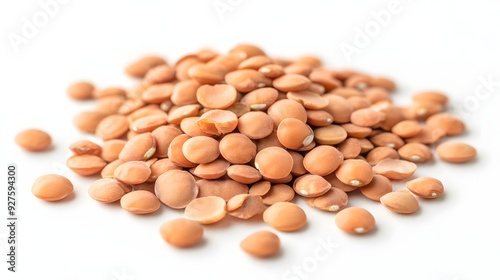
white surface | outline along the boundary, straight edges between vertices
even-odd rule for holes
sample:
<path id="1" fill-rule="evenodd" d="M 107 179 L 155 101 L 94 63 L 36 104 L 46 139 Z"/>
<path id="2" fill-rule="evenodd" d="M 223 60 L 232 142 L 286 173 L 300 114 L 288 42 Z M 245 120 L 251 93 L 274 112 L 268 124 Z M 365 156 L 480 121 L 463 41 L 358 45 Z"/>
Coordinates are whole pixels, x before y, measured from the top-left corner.
<path id="1" fill-rule="evenodd" d="M 133 216 L 117 206 L 102 205 L 89 198 L 86 191 L 91 179 L 83 179 L 59 168 L 68 155 L 67 146 L 75 140 L 87 138 L 72 127 L 71 119 L 78 111 L 92 107 L 92 103 L 76 103 L 64 96 L 67 85 L 76 79 L 90 79 L 100 86 L 134 84 L 122 74 L 123 65 L 144 53 L 161 53 L 172 62 L 182 54 L 205 47 L 226 51 L 239 42 L 250 42 L 260 45 L 272 56 L 295 57 L 307 53 L 322 56 L 329 67 L 349 67 L 394 78 L 400 86 L 395 98 L 401 103 L 409 101 L 411 92 L 428 89 L 437 89 L 449 93 L 454 106 L 472 98 L 482 76 L 500 80 L 499 4 L 495 1 L 459 1 L 401 0 L 401 12 L 392 16 L 390 23 L 348 62 L 339 47 L 341 42 L 352 43 L 358 27 L 363 29 L 372 19 L 370 12 L 385 9 L 390 1 L 269 1 L 219 0 L 236 6 L 221 20 L 211 4 L 215 1 L 73 1 L 67 2 L 16 54 L 7 38 L 10 32 L 20 33 L 24 17 L 30 18 L 41 9 L 37 1 L 2 1 L 0 5 L 1 36 L 0 48 L 1 102 L 0 116 L 1 178 L 5 183 L 7 163 L 16 163 L 18 167 L 18 243 L 18 274 L 6 273 L 5 261 L 0 267 L 0 279 L 101 279 L 105 280 L 188 279 L 361 279 L 435 279 L 439 280 L 500 279 L 497 256 L 500 249 L 498 165 L 500 87 L 477 103 L 478 108 L 463 114 L 468 127 L 467 133 L 457 139 L 473 144 L 478 150 L 478 161 L 464 165 L 446 164 L 438 160 L 419 168 L 416 174 L 434 176 L 445 182 L 446 194 L 442 199 L 421 202 L 421 211 L 411 216 L 396 215 L 358 195 L 351 198 L 350 205 L 364 206 L 376 216 L 378 230 L 369 236 L 355 237 L 341 233 L 334 224 L 334 215 L 305 207 L 309 220 L 307 229 L 296 233 L 279 233 L 283 246 L 282 256 L 268 260 L 254 260 L 239 250 L 239 241 L 255 230 L 268 227 L 262 223 L 248 223 L 229 219 L 219 225 L 207 226 L 204 245 L 191 250 L 176 250 L 165 244 L 157 233 L 160 224 L 183 213 L 162 207 L 160 213 L 150 216 Z M 37 199 L 30 192 L 31 184 L 39 175 L 61 171 L 75 183 L 75 197 L 69 201 L 48 204 Z M 14 145 L 13 138 L 18 131 L 30 127 L 42 128 L 53 135 L 55 148 L 49 152 L 37 154 L 26 153 Z M 2 260 L 5 256 L 7 231 L 3 219 L 0 233 Z M 335 242 L 336 248 L 315 253 L 322 244 L 318 239 Z M 6 190 L 2 188 L 0 210 L 6 214 Z M 303 275 L 285 275 L 294 266 L 302 267 Z"/>

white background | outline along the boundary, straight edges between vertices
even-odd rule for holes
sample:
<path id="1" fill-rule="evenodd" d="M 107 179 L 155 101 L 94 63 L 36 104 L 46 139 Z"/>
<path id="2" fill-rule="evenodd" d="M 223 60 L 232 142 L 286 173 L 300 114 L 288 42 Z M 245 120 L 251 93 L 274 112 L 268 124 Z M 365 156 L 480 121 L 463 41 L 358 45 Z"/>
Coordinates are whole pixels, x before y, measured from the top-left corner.
<path id="1" fill-rule="evenodd" d="M 372 13 L 386 8 L 390 0 L 368 1 L 308 1 L 220 0 L 235 6 L 220 17 L 212 4 L 216 1 L 72 1 L 60 6 L 55 15 L 16 51 L 8 38 L 14 33 L 21 36 L 24 16 L 30 20 L 42 10 L 37 1 L 2 1 L 0 5 L 0 99 L 1 181 L 6 182 L 7 163 L 16 163 L 18 168 L 18 273 L 6 273 L 5 259 L 7 231 L 3 221 L 0 229 L 1 279 L 147 280 L 152 279 L 306 279 L 434 279 L 439 280 L 500 279 L 498 263 L 500 249 L 498 159 L 500 88 L 498 82 L 491 93 L 479 88 L 481 101 L 474 96 L 482 78 L 500 81 L 499 5 L 497 1 L 459 1 L 401 0 L 399 12 L 348 61 L 339 47 L 342 42 L 353 44 L 357 28 L 364 29 L 373 19 Z M 334 224 L 334 214 L 320 212 L 303 205 L 309 218 L 307 229 L 296 233 L 279 233 L 282 243 L 282 255 L 268 260 L 255 260 L 239 250 L 239 241 L 255 230 L 268 228 L 265 224 L 227 219 L 217 225 L 207 226 L 203 245 L 190 250 L 177 250 L 164 243 L 157 232 L 162 223 L 183 213 L 164 207 L 152 216 L 135 216 L 125 212 L 117 205 L 103 205 L 89 198 L 86 190 L 92 179 L 83 179 L 62 168 L 68 155 L 67 146 L 75 140 L 89 138 L 75 130 L 70 121 L 77 112 L 92 107 L 92 103 L 77 103 L 66 98 L 65 88 L 76 79 L 89 79 L 100 87 L 116 85 L 129 87 L 135 83 L 123 75 L 122 68 L 131 60 L 146 53 L 160 53 L 172 62 L 184 53 L 208 47 L 224 52 L 239 42 L 250 42 L 261 46 L 272 56 L 291 57 L 312 53 L 323 58 L 327 66 L 337 68 L 353 68 L 393 78 L 400 86 L 394 98 L 401 104 L 409 102 L 411 94 L 421 90 L 436 89 L 449 93 L 451 100 L 450 111 L 468 100 L 469 106 L 460 113 L 468 127 L 466 134 L 457 139 L 474 145 L 478 151 L 478 159 L 470 164 L 448 164 L 438 161 L 419 167 L 415 176 L 433 176 L 443 180 L 447 194 L 441 199 L 421 202 L 421 211 L 411 216 L 396 215 L 357 194 L 351 197 L 350 205 L 367 207 L 377 219 L 377 231 L 361 237 L 344 235 Z M 55 172 L 67 175 L 75 185 L 74 197 L 59 203 L 46 203 L 35 198 L 30 191 L 33 181 L 40 175 Z M 36 126 L 52 133 L 55 147 L 49 152 L 33 154 L 22 151 L 12 141 L 19 130 Z M 0 209 L 6 216 L 6 189 L 2 187 Z M 322 242 L 333 242 L 336 247 L 328 252 L 321 248 Z M 294 267 L 299 267 L 305 274 L 285 274 Z M 314 254 L 320 248 L 321 261 Z"/>

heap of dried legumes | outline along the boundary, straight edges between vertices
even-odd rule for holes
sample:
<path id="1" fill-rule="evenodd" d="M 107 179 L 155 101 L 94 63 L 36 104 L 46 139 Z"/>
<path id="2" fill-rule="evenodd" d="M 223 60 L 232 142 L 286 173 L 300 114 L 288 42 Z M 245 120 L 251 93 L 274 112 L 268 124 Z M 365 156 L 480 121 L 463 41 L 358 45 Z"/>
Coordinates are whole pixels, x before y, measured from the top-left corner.
<path id="1" fill-rule="evenodd" d="M 124 72 L 137 80 L 139 85 L 131 89 L 115 87 L 96 89 L 90 82 L 77 82 L 68 88 L 69 97 L 78 100 L 96 99 L 95 110 L 78 113 L 72 121 L 78 130 L 95 135 L 102 140 L 96 143 L 86 140 L 77 141 L 68 147 L 75 154 L 66 160 L 68 167 L 80 176 L 102 175 L 87 189 L 91 198 L 104 203 L 120 202 L 123 209 L 135 214 L 153 213 L 163 205 L 175 209 L 184 209 L 186 217 L 168 221 L 160 226 L 160 233 L 165 241 L 176 247 L 194 247 L 203 237 L 203 225 L 219 222 L 227 215 L 242 219 L 260 219 L 276 230 L 284 232 L 301 230 L 307 219 L 304 209 L 292 202 L 304 198 L 309 206 L 325 211 L 336 212 L 335 221 L 340 229 L 353 234 L 365 234 L 375 228 L 375 218 L 368 210 L 358 207 L 348 207 L 348 193 L 359 190 L 367 199 L 378 201 L 390 211 L 406 214 L 414 213 L 419 207 L 419 199 L 430 199 L 442 196 L 444 189 L 440 180 L 430 177 L 411 178 L 419 164 L 433 159 L 432 147 L 437 144 L 436 152 L 443 161 L 466 162 L 476 157 L 476 149 L 464 143 L 445 142 L 447 137 L 462 134 L 465 124 L 455 116 L 444 113 L 448 99 L 442 92 L 428 91 L 415 94 L 411 106 L 399 106 L 391 102 L 391 94 L 397 86 L 389 79 L 350 70 L 333 70 L 324 67 L 318 58 L 309 56 L 291 60 L 269 57 L 259 47 L 241 44 L 224 54 L 205 49 L 182 57 L 174 65 L 157 56 L 145 56 L 131 63 Z M 38 178 L 31 189 L 36 197 L 50 201 L 62 199 L 74 190 L 72 183 L 61 175 L 49 174 Z M 240 246 L 245 252 L 258 257 L 273 256 L 280 250 L 280 237 L 271 231 L 258 231 L 242 240 Z M 42 131 L 28 130 L 16 136 L 16 142 L 29 151 L 40 151 L 50 146 L 51 137 Z M 406 180 L 407 190 L 393 191 L 393 180 Z"/>

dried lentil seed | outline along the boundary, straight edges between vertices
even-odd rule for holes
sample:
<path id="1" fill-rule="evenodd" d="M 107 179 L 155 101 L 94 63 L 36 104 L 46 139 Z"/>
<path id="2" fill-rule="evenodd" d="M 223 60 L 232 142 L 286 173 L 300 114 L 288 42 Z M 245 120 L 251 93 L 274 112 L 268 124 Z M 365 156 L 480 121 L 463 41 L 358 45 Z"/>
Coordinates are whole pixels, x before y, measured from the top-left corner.
<path id="1" fill-rule="evenodd" d="M 310 198 L 306 199 L 307 204 L 312 207 L 322 210 L 331 212 L 335 212 L 340 210 L 344 208 L 348 203 L 348 195 L 342 189 L 332 187 L 329 191 L 322 195 L 318 197 Z"/>
<path id="2" fill-rule="evenodd" d="M 345 184 L 357 187 L 361 187 L 366 185 L 370 183 L 373 177 L 373 173 L 371 165 L 366 162 L 367 161 L 356 159 L 348 159 L 344 160 L 336 170 L 335 173 L 338 179 Z"/>
<path id="3" fill-rule="evenodd" d="M 465 143 L 457 142 L 445 142 L 437 145 L 436 151 L 439 157 L 443 160 L 450 162 L 457 163 L 461 163 L 466 162 L 472 160 L 476 156 L 477 152 L 475 148 Z"/>
<path id="4" fill-rule="evenodd" d="M 149 167 L 145 162 L 141 161 L 127 161 L 122 164 L 116 168 L 114 172 L 115 178 L 127 184 L 138 184 L 146 182 L 151 174 L 151 171 Z"/>
<path id="5" fill-rule="evenodd" d="M 240 244 L 241 249 L 247 253 L 253 256 L 261 258 L 267 258 L 275 255 L 279 252 L 280 248 L 280 241 L 279 237 L 275 234 L 269 231 L 257 231 L 243 239 Z"/>
<path id="6" fill-rule="evenodd" d="M 111 203 L 119 200 L 127 193 L 132 192 L 132 187 L 128 185 L 113 178 L 103 178 L 93 182 L 88 189 L 88 193 L 91 198 L 97 201 L 105 203 Z"/>
<path id="7" fill-rule="evenodd" d="M 288 232 L 297 231 L 304 227 L 306 223 L 307 219 L 306 215 L 303 209 L 297 205 L 289 202 L 277 202 L 265 210 L 263 216 L 263 220 L 268 224 L 277 230 L 282 231 Z"/>
<path id="8" fill-rule="evenodd" d="M 78 175 L 87 176 L 95 174 L 99 172 L 106 166 L 106 162 L 101 158 L 95 155 L 85 154 L 83 155 L 75 155 L 68 158 L 66 163 L 69 168 Z"/>
<path id="9" fill-rule="evenodd" d="M 419 206 L 418 200 L 408 191 L 402 191 L 390 192 L 381 197 L 380 200 L 381 204 L 388 209 L 394 212 L 402 214 L 410 214 L 415 212 L 418 210 Z"/>
<path id="10" fill-rule="evenodd" d="M 197 222 L 188 219 L 182 218 L 178 218 L 164 223 L 160 228 L 160 233 L 163 239 L 168 243 L 176 247 L 183 248 L 191 247 L 201 242 L 203 238 L 203 227 Z"/>
<path id="11" fill-rule="evenodd" d="M 427 146 L 423 144 L 419 143 L 407 143 L 399 149 L 398 148 L 398 153 L 402 159 L 408 160 L 410 161 L 419 163 L 426 162 L 432 159 L 433 155 L 431 149 Z"/>
<path id="12" fill-rule="evenodd" d="M 185 214 L 190 220 L 196 221 L 202 224 L 210 224 L 215 223 L 221 220 L 225 217 L 226 213 L 225 207 L 226 203 L 222 198 L 215 196 L 209 196 L 197 198 L 193 200 L 186 206 L 185 210 Z"/>
<path id="13" fill-rule="evenodd" d="M 38 129 L 28 129 L 20 132 L 15 136 L 15 141 L 19 146 L 28 151 L 37 152 L 43 151 L 49 149 L 52 143 L 52 139 L 50 135 L 46 132 Z"/>
<path id="14" fill-rule="evenodd" d="M 152 193 L 148 191 L 144 190 L 136 190 L 138 191 L 133 191 L 124 195 L 120 200 L 120 204 L 122 208 L 134 214 L 149 214 L 154 212 L 158 210 L 161 206 L 160 202 L 156 196 Z"/>
<path id="15" fill-rule="evenodd" d="M 350 207 L 342 210 L 336 215 L 335 220 L 336 225 L 342 230 L 348 233 L 353 234 L 365 234 L 371 232 L 375 227 L 375 220 L 373 216 L 370 212 L 363 208 L 359 207 Z"/>
<path id="16" fill-rule="evenodd" d="M 376 201 L 380 201 L 380 198 L 384 195 L 390 192 L 392 192 L 393 189 L 391 181 L 386 177 L 381 175 L 375 174 L 373 177 L 372 181 L 368 184 L 360 188 L 361 193 L 366 197 L 372 200 Z"/>
<path id="17" fill-rule="evenodd" d="M 330 190 L 331 184 L 321 176 L 317 175 L 310 174 L 306 174 L 299 177 L 294 180 L 293 187 L 296 193 L 304 197 L 318 197 L 324 194 Z"/>
<path id="18" fill-rule="evenodd" d="M 31 190 L 34 196 L 42 200 L 49 201 L 58 201 L 63 199 L 70 195 L 73 191 L 73 185 L 70 180 L 65 177 L 61 175 L 55 174 L 48 174 L 40 176 L 36 179 L 32 186 Z"/>
<path id="19" fill-rule="evenodd" d="M 420 177 L 406 182 L 406 186 L 410 192 L 414 193 L 413 194 L 423 198 L 436 198 L 441 196 L 444 192 L 444 188 L 442 182 L 434 178 L 430 177 Z"/>
<path id="20" fill-rule="evenodd" d="M 169 170 L 158 177 L 155 183 L 155 194 L 163 204 L 175 209 L 183 209 L 193 200 L 198 196 L 199 188 L 195 181 L 193 176 L 189 172 L 181 170 Z"/>

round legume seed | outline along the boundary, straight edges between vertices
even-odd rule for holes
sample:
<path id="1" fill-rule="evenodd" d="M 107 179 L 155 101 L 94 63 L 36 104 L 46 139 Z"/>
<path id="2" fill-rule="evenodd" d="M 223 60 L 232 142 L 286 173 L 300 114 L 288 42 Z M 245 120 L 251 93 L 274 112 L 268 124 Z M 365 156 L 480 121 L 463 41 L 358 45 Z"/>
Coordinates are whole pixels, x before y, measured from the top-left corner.
<path id="1" fill-rule="evenodd" d="M 237 45 L 229 51 L 230 55 L 232 53 L 240 53 L 240 52 L 244 53 L 245 57 L 251 57 L 261 55 L 265 55 L 264 51 L 258 47 L 250 44 L 239 44 Z"/>
<path id="2" fill-rule="evenodd" d="M 88 154 L 82 155 L 75 155 L 68 158 L 66 163 L 69 168 L 78 175 L 87 176 L 95 174 L 99 172 L 106 166 L 106 162 L 101 158 L 97 156 Z"/>
<path id="3" fill-rule="evenodd" d="M 102 148 L 97 144 L 93 142 L 86 140 L 81 140 L 76 142 L 75 142 L 70 145 L 69 148 L 75 155 L 90 154 L 96 155 L 98 156 L 101 154 Z"/>
<path id="4" fill-rule="evenodd" d="M 289 149 L 296 150 L 309 145 L 313 142 L 314 138 L 314 134 L 312 130 L 308 125 L 301 121 L 297 119 L 293 118 L 285 118 L 279 123 L 277 130 L 277 136 L 282 145 Z"/>
<path id="5" fill-rule="evenodd" d="M 252 91 L 246 94 L 241 98 L 241 102 L 249 105 L 252 110 L 265 110 L 278 99 L 278 91 L 271 87 L 266 87 L 264 88 L 260 88 Z"/>
<path id="6" fill-rule="evenodd" d="M 119 155 L 119 159 L 123 161 L 131 161 L 146 160 L 153 156 L 156 151 L 156 143 L 155 139 L 150 132 L 146 132 L 148 133 L 143 133 L 133 137 L 127 142 L 121 151 Z"/>
<path id="7" fill-rule="evenodd" d="M 132 213 L 137 214 L 149 214 L 154 212 L 158 210 L 161 205 L 159 200 L 154 194 L 149 191 L 143 190 L 138 190 L 125 194 L 120 200 L 120 204 L 122 208 Z"/>
<path id="8" fill-rule="evenodd" d="M 401 137 L 406 138 L 412 137 L 418 135 L 422 128 L 417 120 L 405 120 L 398 123 L 392 127 L 391 132 Z"/>
<path id="9" fill-rule="evenodd" d="M 193 200 L 198 196 L 199 190 L 194 178 L 189 172 L 181 170 L 169 170 L 158 177 L 155 183 L 155 193 L 162 203 L 163 203 L 171 208 L 178 209 L 184 208 Z"/>
<path id="10" fill-rule="evenodd" d="M 338 147 L 339 152 L 342 153 L 345 159 L 353 159 L 359 156 L 361 152 L 361 145 L 359 140 L 355 138 L 348 138 L 342 142 Z"/>
<path id="11" fill-rule="evenodd" d="M 240 246 L 242 250 L 251 255 L 257 257 L 262 258 L 266 258 L 275 255 L 279 252 L 280 248 L 280 240 L 278 236 L 272 232 L 268 231 L 257 231 L 247 237 L 241 241 Z"/>
<path id="12" fill-rule="evenodd" d="M 459 142 L 445 142 L 437 145 L 436 151 L 439 157 L 443 160 L 450 162 L 457 163 L 461 163 L 466 162 L 472 160 L 476 156 L 477 152 L 475 148 L 467 144 Z"/>
<path id="13" fill-rule="evenodd" d="M 160 227 L 160 234 L 165 241 L 170 244 L 176 247 L 183 248 L 191 247 L 199 243 L 203 238 L 203 227 L 197 222 L 188 219 L 182 218 L 178 218 L 173 220 L 166 222 Z"/>
<path id="14" fill-rule="evenodd" d="M 170 66 L 166 64 L 163 64 L 150 69 L 146 73 L 143 80 L 143 84 L 147 85 L 151 85 L 165 83 L 172 81 L 175 77 L 175 70 Z"/>
<path id="15" fill-rule="evenodd" d="M 310 79 L 302 75 L 298 74 L 285 74 L 273 80 L 273 86 L 277 89 L 283 92 L 298 91 L 302 91 L 307 89 L 312 83 Z"/>
<path id="16" fill-rule="evenodd" d="M 414 94 L 412 98 L 414 102 L 432 102 L 437 103 L 442 105 L 446 105 L 448 101 L 448 98 L 446 94 L 440 92 L 430 91 L 424 91 L 426 92 L 422 92 L 415 94 Z"/>
<path id="17" fill-rule="evenodd" d="M 198 88 L 196 93 L 197 101 L 203 106 L 207 108 L 216 109 L 225 109 L 232 105 L 237 100 L 238 94 L 236 90 L 233 86 L 229 85 L 218 84 L 213 86 L 209 85 L 204 85 Z"/>
<path id="18" fill-rule="evenodd" d="M 279 147 L 268 147 L 258 152 L 255 158 L 255 166 L 260 172 L 263 176 L 268 178 L 275 179 L 280 179 L 285 177 L 289 175 L 293 167 L 293 159 L 291 155 L 284 149 Z"/>
<path id="19" fill-rule="evenodd" d="M 361 126 L 367 127 L 371 127 L 375 126 L 382 121 L 385 117 L 382 113 L 369 108 L 363 108 L 365 109 L 360 109 L 353 112 L 350 117 L 351 122 L 356 125 Z"/>
<path id="20" fill-rule="evenodd" d="M 384 146 L 392 148 L 397 149 L 401 148 L 405 143 L 404 140 L 395 134 L 388 132 L 382 132 L 378 134 L 371 137 L 370 140 L 375 146 Z"/>
<path id="21" fill-rule="evenodd" d="M 63 199 L 72 193 L 73 189 L 73 185 L 70 180 L 63 176 L 55 174 L 49 174 L 38 177 L 33 184 L 31 190 L 33 194 L 38 198 L 42 200 L 49 201 L 58 201 Z"/>
<path id="22" fill-rule="evenodd" d="M 277 101 L 271 105 L 267 111 L 268 115 L 270 116 L 274 123 L 275 127 L 277 127 L 283 119 L 290 118 L 294 118 L 306 123 L 307 119 L 307 114 L 306 110 L 302 105 L 295 101 L 287 99 L 283 99 Z"/>
<path id="23" fill-rule="evenodd" d="M 442 182 L 434 178 L 430 177 L 421 177 L 410 181 L 406 182 L 406 187 L 414 194 L 420 197 L 425 198 L 436 198 L 441 196 L 444 192 L 444 188 Z"/>
<path id="24" fill-rule="evenodd" d="M 398 148 L 398 153 L 402 159 L 408 160 L 413 162 L 420 163 L 425 162 L 430 160 L 434 157 L 433 156 L 432 152 L 429 147 L 423 144 L 419 143 L 407 143 L 399 149 Z"/>
<path id="25" fill-rule="evenodd" d="M 351 123 L 345 123 L 347 124 L 342 124 L 341 126 L 347 133 L 349 137 L 360 139 L 364 138 L 368 136 L 372 133 L 372 129 L 368 127 L 358 126 Z"/>
<path id="26" fill-rule="evenodd" d="M 268 136 L 273 132 L 274 126 L 273 121 L 270 116 L 263 112 L 257 111 L 253 111 L 244 114 L 239 118 L 238 123 L 238 128 L 239 132 L 254 140 L 258 139 L 262 139 Z"/>
<path id="27" fill-rule="evenodd" d="M 220 154 L 219 147 L 219 142 L 211 137 L 205 136 L 196 136 L 189 139 L 184 143 L 182 147 L 182 151 L 185 157 L 190 161 L 194 163 L 201 164 L 208 163 L 213 161 L 218 158 Z"/>
<path id="28" fill-rule="evenodd" d="M 179 106 L 183 105 L 196 104 L 197 100 L 196 94 L 198 89 L 201 85 L 201 84 L 194 80 L 188 80 L 184 81 L 179 81 L 174 87 L 172 95 L 170 99 L 174 104 Z"/>
<path id="29" fill-rule="evenodd" d="M 313 174 L 321 176 L 325 176 L 335 171 L 340 165 L 343 161 L 344 157 L 341 152 L 334 147 L 325 145 L 321 145 L 314 148 L 305 155 L 303 161 L 304 168 L 309 172 Z"/>
<path id="30" fill-rule="evenodd" d="M 217 159 L 209 163 L 204 164 L 200 164 L 194 168 L 190 170 L 191 173 L 196 176 L 205 179 L 217 179 L 225 175 L 230 164 L 229 162 L 223 159 Z"/>
<path id="31" fill-rule="evenodd" d="M 370 212 L 363 208 L 357 207 L 350 207 L 342 210 L 336 215 L 335 220 L 336 225 L 342 230 L 348 233 L 353 234 L 365 234 L 373 230 L 375 227 L 376 222 L 373 216 Z"/>
<path id="32" fill-rule="evenodd" d="M 297 205 L 289 202 L 277 202 L 264 211 L 263 218 L 264 222 L 268 224 L 277 230 L 281 231 L 290 232 L 299 230 L 305 226 L 307 219 L 306 215 L 303 209 Z"/>
<path id="33" fill-rule="evenodd" d="M 215 196 L 210 196 L 204 197 L 197 198 L 193 200 L 186 206 L 185 211 L 185 215 L 190 219 L 198 222 L 202 224 L 211 224 L 217 222 L 221 220 L 225 217 L 226 213 L 225 208 L 226 204 L 225 200 L 219 197 Z"/>
<path id="34" fill-rule="evenodd" d="M 322 210 L 331 212 L 335 212 L 340 210 L 344 208 L 348 203 L 348 195 L 342 190 L 338 188 L 332 188 L 328 192 L 318 197 L 306 199 L 307 204 L 312 207 Z"/>
<path id="35" fill-rule="evenodd" d="M 296 193 L 304 197 L 318 197 L 324 194 L 330 190 L 331 184 L 321 176 L 317 175 L 310 174 L 306 174 L 299 177 L 295 179 L 293 186 Z"/>
<path id="36" fill-rule="evenodd" d="M 28 129 L 18 133 L 15 137 L 15 141 L 19 146 L 28 151 L 37 152 L 47 150 L 50 146 L 52 142 L 51 136 L 47 133 L 41 130 L 37 129 Z"/>
<path id="37" fill-rule="evenodd" d="M 325 126 L 330 125 L 333 121 L 333 117 L 327 112 L 323 110 L 308 110 L 306 111 L 307 115 L 307 122 L 309 125 L 316 126 Z"/>
<path id="38" fill-rule="evenodd" d="M 95 134 L 104 141 L 112 139 L 116 139 L 122 137 L 128 131 L 129 127 L 129 123 L 126 117 L 122 115 L 117 114 L 111 115 L 106 117 L 100 121 L 95 130 Z"/>
<path id="39" fill-rule="evenodd" d="M 81 81 L 73 84 L 68 87 L 67 92 L 68 96 L 76 100 L 87 100 L 92 98 L 95 89 L 93 85 L 90 83 L 85 81 Z"/>
<path id="40" fill-rule="evenodd" d="M 239 133 L 230 133 L 222 138 L 219 145 L 220 154 L 228 161 L 233 164 L 243 164 L 247 163 L 253 159 L 256 155 L 257 151 L 257 147 L 248 137 L 243 134 Z"/>
<path id="41" fill-rule="evenodd" d="M 116 168 L 115 173 L 114 171 L 115 178 L 127 184 L 140 184 L 146 182 L 151 174 L 151 170 L 148 165 L 148 164 L 143 161 L 129 161 L 125 162 Z"/>
<path id="42" fill-rule="evenodd" d="M 140 97 L 145 103 L 150 104 L 160 104 L 165 101 L 170 100 L 171 95 L 173 94 L 173 90 L 174 86 L 172 83 L 163 83 L 161 84 L 155 84 L 148 86 L 140 96 Z"/>
<path id="43" fill-rule="evenodd" d="M 230 111 L 223 110 L 219 110 L 215 109 L 204 113 L 200 117 L 197 123 L 203 132 L 213 135 L 219 136 L 220 135 L 229 133 L 236 129 L 238 122 L 238 118 L 236 114 Z"/>
<path id="44" fill-rule="evenodd" d="M 333 145 L 338 144 L 344 141 L 347 137 L 347 132 L 341 126 L 335 125 L 327 125 L 329 126 L 325 126 L 314 129 L 314 137 L 315 141 L 319 144 L 326 145 Z"/>
<path id="45" fill-rule="evenodd" d="M 322 110 L 324 110 L 332 115 L 335 123 L 341 124 L 350 122 L 350 115 L 354 112 L 354 108 L 347 100 L 347 99 L 332 93 L 322 95 L 329 100 L 329 105 Z"/>
<path id="46" fill-rule="evenodd" d="M 375 174 L 371 182 L 365 186 L 361 188 L 360 189 L 361 193 L 366 197 L 372 200 L 376 201 L 380 201 L 380 198 L 384 195 L 390 192 L 392 192 L 393 189 L 392 184 L 390 180 L 384 176 L 376 174 Z"/>
<path id="47" fill-rule="evenodd" d="M 338 179 L 345 184 L 357 187 L 361 187 L 366 185 L 371 182 L 373 177 L 373 173 L 372 168 L 370 164 L 363 160 L 355 159 L 349 159 L 342 162 L 335 172 Z"/>
<path id="48" fill-rule="evenodd" d="M 245 184 L 252 184 L 262 179 L 262 176 L 258 170 L 253 167 L 249 165 L 233 165 L 227 168 L 227 176 L 235 181 Z"/>
<path id="49" fill-rule="evenodd" d="M 93 182 L 88 189 L 88 193 L 91 198 L 97 201 L 105 203 L 111 203 L 119 200 L 127 193 L 132 192 L 132 187 L 128 185 L 113 178 L 104 178 Z"/>
<path id="50" fill-rule="evenodd" d="M 206 84 L 213 85 L 219 83 L 223 81 L 227 70 L 223 66 L 214 64 L 195 64 L 189 68 L 188 72 L 187 72 L 190 77 L 195 80 L 201 84 Z"/>
<path id="51" fill-rule="evenodd" d="M 418 200 L 408 191 L 403 190 L 403 191 L 390 192 L 381 197 L 380 200 L 381 204 L 390 210 L 397 213 L 406 214 L 410 214 L 415 212 L 418 210 L 419 206 Z"/>

